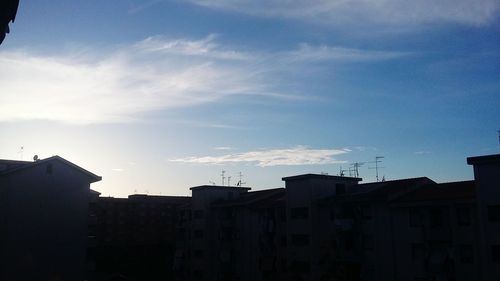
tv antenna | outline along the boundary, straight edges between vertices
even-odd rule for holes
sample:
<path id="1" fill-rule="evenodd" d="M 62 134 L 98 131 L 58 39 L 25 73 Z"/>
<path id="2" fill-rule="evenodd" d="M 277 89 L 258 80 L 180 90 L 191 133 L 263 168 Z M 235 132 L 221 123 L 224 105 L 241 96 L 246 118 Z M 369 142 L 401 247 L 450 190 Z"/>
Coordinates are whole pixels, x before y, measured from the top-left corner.
<path id="1" fill-rule="evenodd" d="M 345 172 L 348 170 L 342 169 L 342 166 L 340 166 L 339 176 L 344 177 L 345 176 Z"/>
<path id="2" fill-rule="evenodd" d="M 227 179 L 228 179 L 227 182 L 228 182 L 228 186 L 230 186 L 230 184 L 231 176 L 228 176 Z"/>
<path id="3" fill-rule="evenodd" d="M 222 186 L 224 186 L 225 178 L 225 172 L 227 171 L 223 170 L 221 172 Z"/>
<path id="4" fill-rule="evenodd" d="M 376 181 L 379 182 L 379 175 L 378 170 L 381 169 L 386 168 L 384 167 L 380 167 L 378 164 L 382 162 L 382 160 L 379 160 L 385 158 L 384 156 L 375 156 L 375 161 L 369 162 L 370 163 L 374 163 L 375 165 L 375 167 L 369 167 L 369 169 L 375 169 L 376 171 Z M 384 179 L 385 181 L 385 176 Z"/>
<path id="5" fill-rule="evenodd" d="M 351 175 L 351 170 L 352 172 L 354 177 L 359 177 L 359 167 L 365 164 L 365 162 L 356 162 L 351 164 L 352 167 L 349 170 Z"/>
<path id="6" fill-rule="evenodd" d="M 24 146 L 21 146 L 20 149 L 20 151 L 18 152 L 21 156 L 21 160 L 23 160 L 23 158 Z"/>
<path id="7" fill-rule="evenodd" d="M 245 183 L 246 185 L 246 183 L 242 181 L 243 175 L 240 171 L 238 175 L 239 176 L 239 180 L 237 184 L 235 185 L 238 187 L 242 187 Z"/>

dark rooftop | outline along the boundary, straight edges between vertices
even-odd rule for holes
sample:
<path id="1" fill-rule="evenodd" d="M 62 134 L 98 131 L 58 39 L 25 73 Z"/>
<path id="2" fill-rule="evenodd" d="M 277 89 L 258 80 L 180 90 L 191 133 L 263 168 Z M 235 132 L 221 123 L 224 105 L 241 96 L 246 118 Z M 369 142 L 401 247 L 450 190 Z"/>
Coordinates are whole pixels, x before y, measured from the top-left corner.
<path id="1" fill-rule="evenodd" d="M 362 180 L 361 178 L 339 176 L 337 176 L 322 174 L 304 174 L 300 175 L 292 176 L 282 178 L 283 181 L 305 180 L 308 179 L 320 179 L 333 180 L 354 181 L 358 182 Z"/>
<path id="2" fill-rule="evenodd" d="M 493 155 L 480 156 L 472 157 L 468 157 L 467 160 L 467 164 L 472 165 L 491 164 L 496 163 L 500 163 L 500 154 L 495 154 Z"/>
<path id="3" fill-rule="evenodd" d="M 404 202 L 427 201 L 447 200 L 464 199 L 471 199 L 475 198 L 475 185 L 474 181 L 463 181 L 459 182 L 453 182 L 447 183 L 426 185 L 426 186 L 404 195 L 399 198 L 396 202 Z"/>
<path id="4" fill-rule="evenodd" d="M 191 187 L 190 190 L 194 190 L 209 189 L 218 188 L 216 189 L 221 189 L 244 190 L 251 190 L 251 188 L 249 187 L 244 187 L 228 186 L 210 185 L 203 185 L 199 186 Z"/>
<path id="5" fill-rule="evenodd" d="M 285 188 L 275 188 L 273 189 L 269 189 L 257 191 L 250 192 L 241 194 L 239 198 L 231 200 L 219 200 L 214 202 L 213 206 L 216 207 L 239 206 L 246 205 L 260 205 L 270 203 L 272 203 L 268 206 L 276 206 L 280 201 L 285 202 Z"/>

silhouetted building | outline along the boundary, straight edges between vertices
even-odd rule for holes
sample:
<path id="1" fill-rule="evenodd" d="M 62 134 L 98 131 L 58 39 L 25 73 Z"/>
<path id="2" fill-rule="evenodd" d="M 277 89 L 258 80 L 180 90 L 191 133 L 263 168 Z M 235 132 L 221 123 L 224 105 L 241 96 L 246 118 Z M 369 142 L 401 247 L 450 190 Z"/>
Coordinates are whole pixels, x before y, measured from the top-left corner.
<path id="1" fill-rule="evenodd" d="M 90 194 L 90 184 L 102 180 L 98 176 L 58 156 L 54 156 L 49 158 L 33 162 L 5 160 L 0 160 L 0 280 L 24 281 L 35 280 L 84 280 L 85 253 L 87 234 L 87 216 Z"/>
<path id="2" fill-rule="evenodd" d="M 87 258 L 89 280 L 108 280 L 113 276 L 121 275 L 131 280 L 143 281 L 152 280 L 173 280 L 172 274 L 176 219 L 178 206 L 190 202 L 190 197 L 162 196 L 156 196 L 135 194 L 125 198 L 99 197 L 91 202 L 89 215 L 92 222 L 89 226 L 89 234 L 92 238 L 93 242 L 89 248 Z"/>
<path id="3" fill-rule="evenodd" d="M 178 233 L 174 266 L 177 280 L 364 280 L 498 280 L 500 276 L 500 187 L 500 155 L 467 158 L 468 163 L 474 165 L 475 180 L 439 184 L 425 177 L 359 184 L 359 178 L 309 174 L 283 178 L 287 188 L 251 192 L 249 188 L 221 186 L 200 186 L 192 188 L 192 202 L 179 210 Z"/>
<path id="4" fill-rule="evenodd" d="M 2 43 L 5 38 L 6 34 L 10 32 L 9 23 L 13 21 L 14 23 L 17 12 L 19 3 L 19 0 L 3 0 L 1 1 L 0 2 L 0 44 Z"/>

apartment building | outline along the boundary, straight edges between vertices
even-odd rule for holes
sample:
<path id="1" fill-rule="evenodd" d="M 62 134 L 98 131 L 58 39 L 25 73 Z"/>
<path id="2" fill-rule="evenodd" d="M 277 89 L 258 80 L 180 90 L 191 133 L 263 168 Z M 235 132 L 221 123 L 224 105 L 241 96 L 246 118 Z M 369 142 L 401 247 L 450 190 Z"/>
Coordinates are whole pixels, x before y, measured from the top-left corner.
<path id="1" fill-rule="evenodd" d="M 131 280 L 173 280 L 173 263 L 176 220 L 179 206 L 190 202 L 190 197 L 172 196 L 156 196 L 141 194 L 134 194 L 127 198 L 97 197 L 90 203 L 89 215 L 91 223 L 89 227 L 89 235 L 92 241 L 87 251 L 88 278 L 92 280 L 107 280 L 114 276 L 123 276 Z"/>
<path id="2" fill-rule="evenodd" d="M 32 162 L 24 161 L 0 160 L 0 280 L 84 280 L 85 262 L 85 252 L 87 240 L 87 215 L 90 196 L 90 184 L 102 180 L 98 176 L 58 156 Z"/>
<path id="3" fill-rule="evenodd" d="M 474 166 L 474 180 L 460 182 L 438 183 L 424 177 L 361 184 L 359 178 L 312 174 L 284 177 L 285 188 L 256 191 L 245 188 L 222 186 L 201 186 L 192 188 L 192 202 L 181 209 L 178 230 L 180 234 L 176 247 L 175 270 L 177 280 L 408 280 L 498 280 L 500 264 L 500 154 L 468 158 L 467 162 Z"/>

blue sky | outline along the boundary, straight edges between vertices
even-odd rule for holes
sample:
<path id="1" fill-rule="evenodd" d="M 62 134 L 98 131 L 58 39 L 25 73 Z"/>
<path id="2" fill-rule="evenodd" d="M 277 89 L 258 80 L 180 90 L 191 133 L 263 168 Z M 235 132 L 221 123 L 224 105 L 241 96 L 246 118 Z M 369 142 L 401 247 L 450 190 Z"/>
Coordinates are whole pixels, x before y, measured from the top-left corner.
<path id="1" fill-rule="evenodd" d="M 235 184 L 241 171 L 248 186 L 259 189 L 283 186 L 281 177 L 310 172 L 336 174 L 354 162 L 367 162 L 358 170 L 365 182 L 375 181 L 375 173 L 370 162 L 378 155 L 385 156 L 380 174 L 387 179 L 426 176 L 438 182 L 472 179 L 472 170 L 465 162 L 466 157 L 500 152 L 497 133 L 500 128 L 500 38 L 499 3 L 493 0 L 467 1 L 463 0 L 411 1 L 258 0 L 56 1 L 35 1 L 21 1 L 16 20 L 0 49 L 0 158 L 30 160 L 35 153 L 42 158 L 59 155 L 104 177 L 92 187 L 105 195 L 124 196 L 133 193 L 188 195 L 188 187 L 213 182 L 220 184 L 223 169 Z"/>

